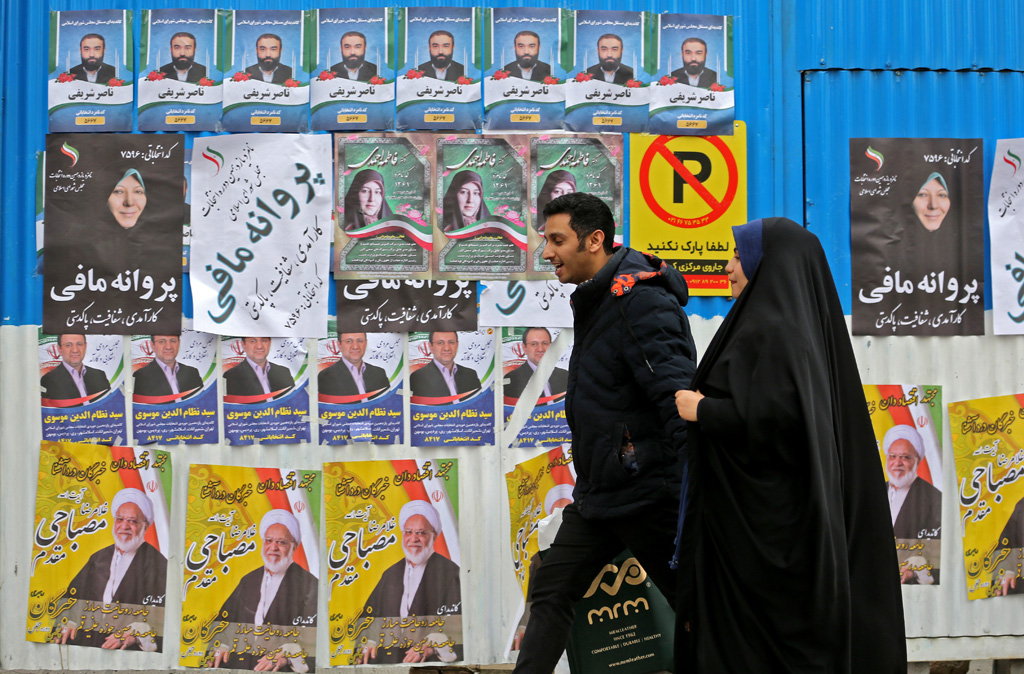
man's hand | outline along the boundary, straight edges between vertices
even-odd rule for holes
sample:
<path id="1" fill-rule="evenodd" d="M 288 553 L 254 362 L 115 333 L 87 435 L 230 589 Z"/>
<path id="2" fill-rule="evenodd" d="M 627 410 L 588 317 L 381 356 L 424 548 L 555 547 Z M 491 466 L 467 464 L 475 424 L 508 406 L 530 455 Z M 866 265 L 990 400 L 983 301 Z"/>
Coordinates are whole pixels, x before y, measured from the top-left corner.
<path id="1" fill-rule="evenodd" d="M 370 645 L 368 644 L 363 647 L 359 664 L 369 664 L 371 660 L 375 660 L 377 656 L 377 649 L 376 645 Z"/>
<path id="2" fill-rule="evenodd" d="M 1016 574 L 1005 574 L 1002 579 L 999 590 L 997 592 L 997 596 L 1007 596 L 1011 590 L 1016 588 Z"/>
<path id="3" fill-rule="evenodd" d="M 119 649 L 124 650 L 138 643 L 138 639 L 133 635 L 127 634 L 121 638 L 115 633 L 109 635 L 101 646 L 101 648 L 108 649 Z"/>
<path id="4" fill-rule="evenodd" d="M 63 645 L 73 641 L 77 634 L 77 627 L 64 627 L 59 637 L 56 642 Z"/>
<path id="5" fill-rule="evenodd" d="M 284 656 L 280 654 L 273 657 L 269 656 L 265 656 L 259 660 L 254 668 L 254 671 L 279 671 L 288 664 L 288 659 Z"/>
<path id="6" fill-rule="evenodd" d="M 697 422 L 697 407 L 699 403 L 705 396 L 699 392 L 684 390 L 678 390 L 675 395 L 676 406 L 680 417 L 687 421 Z"/>
<path id="7" fill-rule="evenodd" d="M 435 649 L 428 646 L 423 646 L 419 651 L 414 647 L 408 650 L 403 661 L 405 663 L 413 663 L 424 662 L 435 653 Z"/>
<path id="8" fill-rule="evenodd" d="M 225 649 L 223 650 L 216 650 L 213 666 L 215 668 L 219 667 L 223 664 L 227 663 L 229 655 L 229 651 Z"/>

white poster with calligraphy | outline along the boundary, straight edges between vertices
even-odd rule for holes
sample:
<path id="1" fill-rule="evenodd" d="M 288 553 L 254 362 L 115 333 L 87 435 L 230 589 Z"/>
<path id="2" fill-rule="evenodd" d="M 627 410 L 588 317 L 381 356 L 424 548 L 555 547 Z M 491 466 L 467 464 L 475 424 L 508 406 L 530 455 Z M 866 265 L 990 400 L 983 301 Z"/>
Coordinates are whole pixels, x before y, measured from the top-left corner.
<path id="1" fill-rule="evenodd" d="M 576 286 L 572 284 L 563 284 L 555 280 L 545 281 L 481 281 L 479 325 L 491 327 L 523 327 L 540 325 L 555 328 L 573 328 L 573 314 L 569 299 Z"/>
<path id="2" fill-rule="evenodd" d="M 331 137 L 324 135 L 239 135 L 197 138 L 193 149 L 192 244 L 191 275 L 196 329 L 222 335 L 236 334 L 273 337 L 325 337 L 327 333 L 329 254 L 332 198 Z"/>
<path id="3" fill-rule="evenodd" d="M 1024 139 L 999 139 L 997 143 L 988 202 L 993 302 L 993 329 L 995 334 L 1024 334 L 1024 207 Z"/>

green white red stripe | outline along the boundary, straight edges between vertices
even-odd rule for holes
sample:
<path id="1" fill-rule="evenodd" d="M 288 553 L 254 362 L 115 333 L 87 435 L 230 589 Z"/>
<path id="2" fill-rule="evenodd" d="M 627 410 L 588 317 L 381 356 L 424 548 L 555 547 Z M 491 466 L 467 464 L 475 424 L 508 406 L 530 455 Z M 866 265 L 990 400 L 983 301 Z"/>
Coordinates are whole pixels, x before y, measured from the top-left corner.
<path id="1" fill-rule="evenodd" d="M 884 155 L 876 150 L 869 146 L 865 153 L 866 156 L 876 162 L 877 164 L 876 172 L 880 170 L 884 162 Z"/>
<path id="2" fill-rule="evenodd" d="M 402 233 L 412 238 L 417 245 L 426 250 L 433 250 L 432 238 L 429 226 L 421 224 L 401 216 L 397 216 L 387 220 L 381 220 L 361 228 L 345 232 L 349 237 L 357 239 L 366 238 L 388 233 Z"/>
<path id="3" fill-rule="evenodd" d="M 202 153 L 202 157 L 212 162 L 216 167 L 216 171 L 214 175 L 216 175 L 224 164 L 224 158 L 222 154 L 207 146 L 207 148 Z"/>
<path id="4" fill-rule="evenodd" d="M 78 150 L 71 146 L 67 143 L 63 143 L 61 150 L 62 154 L 68 156 L 72 161 L 71 167 L 75 166 L 80 156 Z"/>
<path id="5" fill-rule="evenodd" d="M 527 235 L 525 226 L 516 225 L 504 219 L 494 218 L 480 221 L 462 228 L 457 231 L 444 233 L 449 239 L 463 239 L 472 238 L 484 234 L 495 233 L 505 237 L 518 248 L 525 251 L 527 247 Z"/>
<path id="6" fill-rule="evenodd" d="M 1017 171 L 1021 166 L 1021 158 L 1014 154 L 1011 150 L 1007 149 L 1005 154 L 1003 160 L 1013 168 L 1013 174 L 1015 175 Z"/>

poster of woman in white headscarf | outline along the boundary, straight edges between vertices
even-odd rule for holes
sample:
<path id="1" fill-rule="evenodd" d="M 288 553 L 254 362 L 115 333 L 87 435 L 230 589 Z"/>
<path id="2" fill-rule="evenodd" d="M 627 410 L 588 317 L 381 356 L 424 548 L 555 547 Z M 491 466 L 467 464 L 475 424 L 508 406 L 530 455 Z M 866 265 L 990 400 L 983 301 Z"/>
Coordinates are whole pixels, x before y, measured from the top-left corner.
<path id="1" fill-rule="evenodd" d="M 972 335 L 984 333 L 983 208 L 983 149 L 981 139 L 863 138 L 850 140 L 850 166 L 851 242 L 853 334 L 866 335 Z"/>

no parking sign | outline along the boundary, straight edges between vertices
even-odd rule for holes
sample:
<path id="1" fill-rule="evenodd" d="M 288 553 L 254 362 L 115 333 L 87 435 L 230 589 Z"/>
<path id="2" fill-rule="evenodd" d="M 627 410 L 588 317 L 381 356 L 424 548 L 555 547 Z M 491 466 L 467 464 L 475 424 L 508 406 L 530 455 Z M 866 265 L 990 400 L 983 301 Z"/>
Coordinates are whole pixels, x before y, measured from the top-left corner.
<path id="1" fill-rule="evenodd" d="M 734 136 L 658 136 L 635 134 L 630 137 L 630 245 L 637 250 L 654 254 L 676 267 L 686 278 L 692 295 L 729 295 L 729 287 L 725 267 L 732 255 L 733 241 L 731 226 L 747 222 L 746 161 L 746 135 L 744 122 L 736 121 Z"/>

